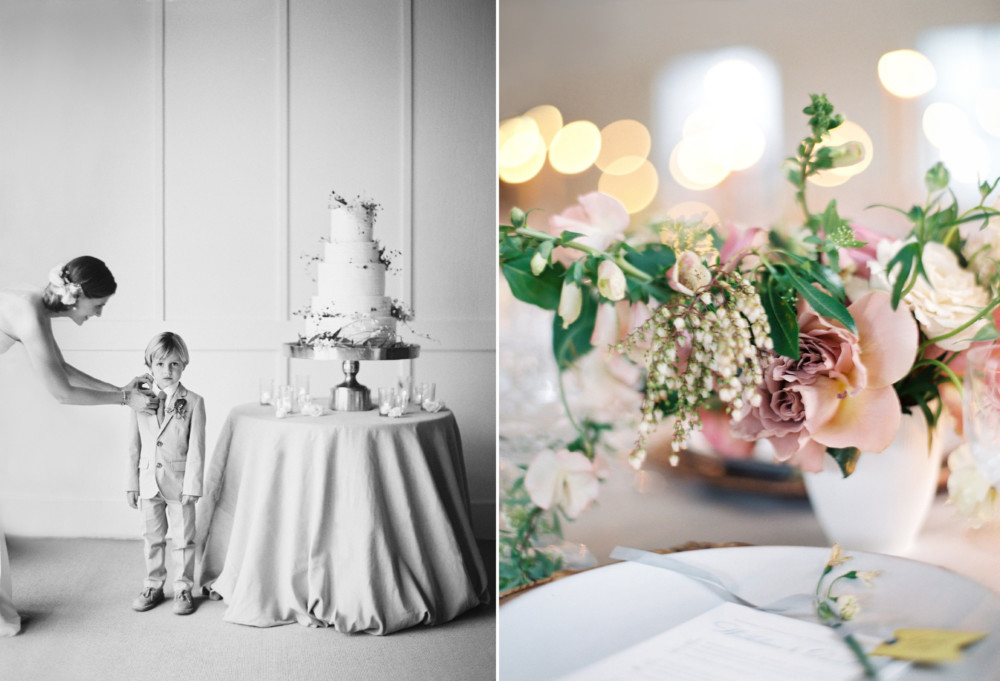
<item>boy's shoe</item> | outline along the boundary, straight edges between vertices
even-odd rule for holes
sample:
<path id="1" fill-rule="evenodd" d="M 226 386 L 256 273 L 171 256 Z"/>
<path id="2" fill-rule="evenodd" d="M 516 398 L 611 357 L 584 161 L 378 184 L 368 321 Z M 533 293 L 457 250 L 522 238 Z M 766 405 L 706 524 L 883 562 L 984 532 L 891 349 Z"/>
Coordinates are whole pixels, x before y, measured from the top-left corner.
<path id="1" fill-rule="evenodd" d="M 184 589 L 177 592 L 174 597 L 173 612 L 178 615 L 188 615 L 194 612 L 195 610 L 190 590 Z"/>
<path id="2" fill-rule="evenodd" d="M 147 587 L 133 600 L 131 608 L 138 612 L 143 612 L 151 609 L 160 603 L 164 601 L 164 593 L 162 588 Z"/>

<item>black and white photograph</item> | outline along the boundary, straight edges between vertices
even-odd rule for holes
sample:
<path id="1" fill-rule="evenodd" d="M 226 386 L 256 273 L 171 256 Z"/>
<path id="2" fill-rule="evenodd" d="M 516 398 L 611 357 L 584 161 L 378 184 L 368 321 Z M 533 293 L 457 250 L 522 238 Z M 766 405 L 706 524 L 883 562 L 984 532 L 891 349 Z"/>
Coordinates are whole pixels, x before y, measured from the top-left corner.
<path id="1" fill-rule="evenodd" d="M 486 680 L 496 676 L 496 148 L 496 2 L 482 0 L 0 0 L 0 431 L 0 680 L 13 681 L 415 679 Z"/>

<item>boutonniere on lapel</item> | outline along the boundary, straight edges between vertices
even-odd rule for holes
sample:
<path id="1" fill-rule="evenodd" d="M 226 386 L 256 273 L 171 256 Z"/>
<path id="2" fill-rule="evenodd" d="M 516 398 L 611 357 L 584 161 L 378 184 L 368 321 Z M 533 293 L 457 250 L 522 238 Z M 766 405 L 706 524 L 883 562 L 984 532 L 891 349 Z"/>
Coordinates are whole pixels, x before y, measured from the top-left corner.
<path id="1" fill-rule="evenodd" d="M 165 410 L 168 413 L 172 413 L 177 419 L 184 419 L 186 415 L 187 403 L 186 399 L 180 398 L 174 402 L 173 408 Z"/>

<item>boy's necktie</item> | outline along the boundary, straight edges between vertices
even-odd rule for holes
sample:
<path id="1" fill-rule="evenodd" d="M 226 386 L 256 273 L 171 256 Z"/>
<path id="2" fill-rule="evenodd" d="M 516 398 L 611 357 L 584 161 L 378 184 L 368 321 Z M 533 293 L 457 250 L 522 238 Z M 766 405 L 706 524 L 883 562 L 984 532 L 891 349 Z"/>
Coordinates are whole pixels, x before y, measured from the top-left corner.
<path id="1" fill-rule="evenodd" d="M 166 395 L 164 391 L 160 391 L 158 395 L 157 419 L 158 425 L 162 425 L 164 419 L 165 413 L 165 409 Z"/>

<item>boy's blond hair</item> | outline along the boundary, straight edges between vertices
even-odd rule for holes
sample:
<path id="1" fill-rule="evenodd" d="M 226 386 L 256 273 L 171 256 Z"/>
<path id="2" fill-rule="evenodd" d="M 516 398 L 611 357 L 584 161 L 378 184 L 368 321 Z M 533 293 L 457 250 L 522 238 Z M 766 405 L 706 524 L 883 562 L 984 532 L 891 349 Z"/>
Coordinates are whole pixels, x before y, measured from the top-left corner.
<path id="1" fill-rule="evenodd" d="M 147 367 L 151 367 L 153 362 L 157 359 L 173 353 L 176 354 L 185 367 L 189 364 L 190 358 L 189 352 L 186 344 L 180 336 L 172 332 L 163 332 L 154 337 L 148 345 L 145 351 L 145 363 Z"/>

